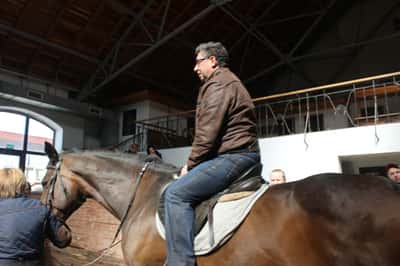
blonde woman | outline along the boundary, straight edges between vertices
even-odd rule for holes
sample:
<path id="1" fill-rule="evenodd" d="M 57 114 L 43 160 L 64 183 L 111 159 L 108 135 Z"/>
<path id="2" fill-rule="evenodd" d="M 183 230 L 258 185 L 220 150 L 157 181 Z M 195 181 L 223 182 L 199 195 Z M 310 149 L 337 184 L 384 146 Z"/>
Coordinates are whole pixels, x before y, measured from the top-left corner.
<path id="1" fill-rule="evenodd" d="M 13 168 L 0 169 L 0 265 L 27 266 L 37 266 L 42 265 L 40 262 L 40 256 L 42 252 L 44 239 L 47 237 L 58 247 L 66 247 L 71 242 L 71 233 L 50 211 L 46 206 L 42 205 L 39 200 L 27 198 L 25 194 L 27 191 L 27 182 L 25 177 L 21 170 Z"/>

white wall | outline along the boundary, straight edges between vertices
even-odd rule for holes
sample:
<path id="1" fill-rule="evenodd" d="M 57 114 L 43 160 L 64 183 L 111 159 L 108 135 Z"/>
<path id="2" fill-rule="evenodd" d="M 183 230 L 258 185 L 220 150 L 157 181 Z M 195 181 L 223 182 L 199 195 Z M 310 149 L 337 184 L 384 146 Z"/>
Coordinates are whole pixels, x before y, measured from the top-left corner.
<path id="1" fill-rule="evenodd" d="M 57 88 L 53 85 L 49 84 L 50 82 L 30 80 L 31 79 L 20 77 L 19 78 L 17 73 L 10 74 L 11 70 L 10 73 L 6 73 L 7 71 L 3 69 L 0 69 L 0 80 L 5 81 L 8 83 L 26 88 L 27 88 L 31 89 L 35 91 L 39 91 L 44 93 L 68 99 L 68 90 L 72 90 L 71 88 L 65 89 L 67 88 L 60 88 L 60 84 L 59 83 Z"/>
<path id="2" fill-rule="evenodd" d="M 278 137 L 262 139 L 260 141 L 262 151 L 263 173 L 263 177 L 268 177 L 269 172 L 275 168 L 282 168 L 285 172 L 289 181 L 301 179 L 313 174 L 324 172 L 342 172 L 339 156 L 343 156 L 397 152 L 400 151 L 400 123 L 392 123 L 394 124 L 378 125 L 377 128 L 379 142 L 376 142 L 375 135 L 375 126 L 370 126 L 333 130 L 320 132 L 310 133 L 306 135 L 306 140 L 308 144 L 308 149 L 304 141 L 304 135 L 300 134 Z"/>
<path id="3" fill-rule="evenodd" d="M 186 162 L 189 156 L 191 149 L 191 147 L 179 147 L 181 148 L 161 149 L 158 151 L 162 154 L 164 162 L 170 163 L 178 167 L 179 167 L 183 166 Z"/>
<path id="4" fill-rule="evenodd" d="M 396 153 L 400 151 L 400 123 L 391 123 L 393 124 L 377 125 L 377 132 L 380 142 L 376 142 L 374 126 L 369 126 L 332 130 L 320 132 L 310 133 L 306 135 L 307 148 L 304 142 L 304 135 L 300 134 L 268 138 L 260 139 L 261 156 L 263 165 L 263 177 L 267 179 L 271 170 L 277 168 L 283 169 L 286 173 L 288 181 L 292 181 L 304 178 L 313 174 L 328 172 L 342 172 L 339 156 L 388 153 Z M 181 166 L 185 163 L 190 152 L 190 147 L 169 149 L 160 150 L 164 160 L 177 166 Z"/>
<path id="5" fill-rule="evenodd" d="M 163 116 L 173 113 L 179 112 L 179 110 L 170 106 L 155 102 L 151 101 L 148 101 L 149 107 L 149 116 L 148 118 Z"/>

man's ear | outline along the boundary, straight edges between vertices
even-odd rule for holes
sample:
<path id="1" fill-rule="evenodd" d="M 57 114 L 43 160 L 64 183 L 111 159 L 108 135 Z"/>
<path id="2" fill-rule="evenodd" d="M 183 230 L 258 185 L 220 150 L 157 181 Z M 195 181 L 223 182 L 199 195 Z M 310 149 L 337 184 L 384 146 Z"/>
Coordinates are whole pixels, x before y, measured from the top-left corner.
<path id="1" fill-rule="evenodd" d="M 217 68 L 218 66 L 218 62 L 215 56 L 210 56 L 209 59 L 211 60 L 212 66 L 213 68 Z"/>

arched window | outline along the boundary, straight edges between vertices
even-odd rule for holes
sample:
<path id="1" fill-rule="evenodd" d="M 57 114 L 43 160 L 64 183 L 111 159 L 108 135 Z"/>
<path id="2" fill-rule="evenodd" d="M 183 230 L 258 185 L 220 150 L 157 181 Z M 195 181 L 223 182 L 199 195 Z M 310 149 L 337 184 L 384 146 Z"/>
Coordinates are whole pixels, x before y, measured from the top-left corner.
<path id="1" fill-rule="evenodd" d="M 46 171 L 46 166 L 48 162 L 48 158 L 44 151 L 44 145 L 45 141 L 55 144 L 55 137 L 56 129 L 43 122 L 39 121 L 39 116 L 35 118 L 32 112 L 25 113 L 4 111 L 0 109 L 0 168 L 9 167 L 15 167 L 23 169 L 29 181 L 32 184 L 41 182 L 42 177 L 43 178 Z"/>

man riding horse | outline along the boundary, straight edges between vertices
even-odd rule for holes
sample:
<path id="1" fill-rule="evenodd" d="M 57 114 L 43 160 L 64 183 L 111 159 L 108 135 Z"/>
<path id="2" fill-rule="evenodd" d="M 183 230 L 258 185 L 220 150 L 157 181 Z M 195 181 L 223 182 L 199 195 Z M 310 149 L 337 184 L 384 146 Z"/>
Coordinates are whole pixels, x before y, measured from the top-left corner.
<path id="1" fill-rule="evenodd" d="M 196 114 L 196 124 L 195 135 L 190 155 L 186 165 L 182 168 L 179 179 L 170 185 L 164 194 L 165 204 L 165 217 L 167 248 L 167 266 L 184 266 L 195 265 L 195 258 L 193 249 L 194 231 L 194 207 L 204 200 L 228 187 L 238 175 L 260 161 L 258 142 L 256 134 L 256 119 L 252 100 L 247 90 L 237 76 L 231 72 L 227 66 L 229 57 L 226 48 L 219 42 L 207 42 L 199 45 L 195 51 L 196 60 L 194 70 L 202 82 L 197 101 Z"/>

